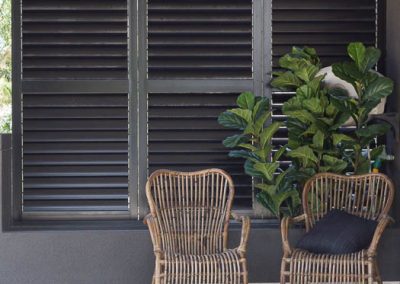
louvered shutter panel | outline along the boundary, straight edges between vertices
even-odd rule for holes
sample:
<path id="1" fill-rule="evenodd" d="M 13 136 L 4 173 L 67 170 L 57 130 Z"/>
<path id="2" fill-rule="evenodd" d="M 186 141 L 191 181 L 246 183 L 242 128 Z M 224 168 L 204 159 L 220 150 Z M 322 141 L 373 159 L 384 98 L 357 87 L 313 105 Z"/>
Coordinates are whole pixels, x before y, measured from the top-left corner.
<path id="1" fill-rule="evenodd" d="M 149 165 L 150 173 L 157 169 L 164 168 L 182 171 L 194 171 L 209 168 L 222 168 L 231 174 L 235 182 L 235 204 L 237 208 L 251 208 L 252 202 L 251 178 L 243 173 L 243 160 L 228 157 L 228 150 L 221 143 L 224 138 L 235 133 L 220 126 L 217 122 L 218 115 L 225 110 L 234 106 L 237 93 L 181 93 L 177 94 L 151 93 L 149 97 Z"/>
<path id="2" fill-rule="evenodd" d="M 252 6 L 251 1 L 235 0 L 199 0 L 195 1 L 181 0 L 149 0 L 148 5 L 148 59 L 149 79 L 160 78 L 249 78 L 252 74 Z"/>
<path id="3" fill-rule="evenodd" d="M 235 107 L 235 99 L 242 90 L 251 91 L 253 87 L 252 36 L 252 0 L 149 0 L 147 4 L 148 12 L 148 85 L 150 90 L 148 94 L 148 138 L 149 150 L 148 154 L 149 174 L 160 167 L 184 171 L 193 171 L 208 168 L 221 168 L 226 170 L 234 177 L 236 192 L 235 204 L 237 208 L 251 208 L 252 204 L 251 178 L 244 174 L 243 160 L 228 158 L 228 150 L 222 144 L 222 139 L 234 133 L 220 126 L 217 121 L 218 115 L 227 109 Z M 235 89 L 232 85 L 243 79 L 248 79 L 248 88 Z M 181 86 L 184 80 L 190 80 L 191 84 L 187 89 Z M 150 91 L 155 84 L 160 91 Z"/>
<path id="4" fill-rule="evenodd" d="M 377 29 L 376 22 L 376 0 L 340 0 L 330 1 L 308 0 L 301 1 L 293 0 L 274 0 L 272 13 L 273 17 L 273 67 L 278 67 L 278 58 L 288 52 L 292 46 L 303 46 L 305 45 L 316 48 L 324 65 L 327 66 L 335 62 L 341 61 L 346 59 L 346 48 L 349 42 L 356 41 L 360 41 L 367 45 L 372 46 L 376 45 L 376 33 Z"/>
<path id="5" fill-rule="evenodd" d="M 321 59 L 323 66 L 328 66 L 335 62 L 348 60 L 347 51 L 346 51 L 348 43 L 355 41 L 359 41 L 369 46 L 374 46 L 380 43 L 377 41 L 378 23 L 378 3 L 374 0 L 339 0 L 331 1 L 309 0 L 300 1 L 294 0 L 273 0 L 272 15 L 272 53 L 273 57 L 272 68 L 278 70 L 278 59 L 290 50 L 292 46 L 303 46 L 307 45 L 316 49 Z M 291 97 L 294 93 L 286 92 L 272 91 L 273 111 L 273 121 L 286 120 L 281 111 L 282 104 Z M 278 145 L 283 145 L 287 143 L 287 129 L 283 128 L 274 139 L 274 143 Z M 285 166 L 289 165 L 291 161 L 281 161 Z"/>
<path id="6" fill-rule="evenodd" d="M 21 97 L 22 115 L 21 137 L 22 141 L 23 173 L 23 213 L 96 213 L 108 211 L 128 212 L 128 91 L 112 82 L 116 80 L 123 85 L 128 85 L 128 29 L 127 0 L 107 0 L 22 0 L 22 75 L 23 93 Z"/>

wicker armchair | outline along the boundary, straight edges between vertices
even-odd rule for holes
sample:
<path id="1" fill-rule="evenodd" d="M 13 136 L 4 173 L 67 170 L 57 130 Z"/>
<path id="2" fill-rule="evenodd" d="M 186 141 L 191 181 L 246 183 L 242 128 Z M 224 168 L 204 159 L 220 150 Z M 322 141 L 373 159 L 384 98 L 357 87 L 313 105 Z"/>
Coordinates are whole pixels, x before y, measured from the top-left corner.
<path id="1" fill-rule="evenodd" d="M 394 186 L 390 179 L 382 174 L 371 174 L 356 176 L 344 176 L 326 173 L 314 175 L 306 184 L 303 193 L 303 202 L 304 214 L 295 218 L 282 218 L 281 229 L 284 255 L 281 266 L 281 283 L 372 283 L 376 281 L 382 284 L 377 264 L 376 255 L 378 243 L 385 228 L 390 222 L 391 218 L 387 215 L 394 199 Z M 315 254 L 299 249 L 293 249 L 290 245 L 288 239 L 288 228 L 290 223 L 305 221 L 307 231 L 332 208 L 344 210 L 351 214 L 378 221 L 378 225 L 369 248 L 352 254 L 334 255 Z"/>
<path id="2" fill-rule="evenodd" d="M 247 276 L 246 249 L 250 226 L 250 221 L 248 217 L 237 218 L 242 224 L 242 237 L 239 247 L 232 249 L 227 249 L 228 227 L 234 194 L 234 187 L 231 177 L 223 171 L 218 169 L 211 169 L 202 171 L 188 173 L 165 170 L 158 170 L 151 175 L 146 186 L 146 191 L 151 213 L 144 219 L 149 228 L 153 244 L 156 261 L 153 283 L 157 284 L 166 283 L 227 283 L 231 284 L 248 283 Z"/>

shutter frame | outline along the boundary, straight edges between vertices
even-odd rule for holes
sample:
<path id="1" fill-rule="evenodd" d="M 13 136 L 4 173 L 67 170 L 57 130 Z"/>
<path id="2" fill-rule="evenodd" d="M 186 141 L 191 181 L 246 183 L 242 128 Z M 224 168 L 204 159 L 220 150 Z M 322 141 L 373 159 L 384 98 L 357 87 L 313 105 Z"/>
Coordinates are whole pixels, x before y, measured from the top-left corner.
<path id="1" fill-rule="evenodd" d="M 15 167 L 21 175 L 22 184 L 17 184 L 16 188 L 23 187 L 23 196 L 19 201 L 21 208 L 18 213 L 24 219 L 67 219 L 116 218 L 129 217 L 128 164 L 129 149 L 128 142 L 128 116 L 131 103 L 128 98 L 130 89 L 128 77 L 128 45 L 136 45 L 128 42 L 128 13 L 130 13 L 127 0 L 118 0 L 110 4 L 102 0 L 92 0 L 84 2 L 61 1 L 56 5 L 51 1 L 20 1 L 22 23 L 14 27 L 14 39 L 20 40 L 23 49 L 19 48 L 17 56 L 22 60 L 12 62 L 22 62 L 21 79 L 13 81 L 13 100 L 21 102 L 12 109 L 19 112 L 14 118 L 14 145 L 21 146 L 21 151 L 16 154 L 25 163 L 17 162 Z M 56 41 L 58 34 L 65 36 L 66 42 L 47 53 L 44 49 L 32 48 L 31 42 L 46 42 L 46 37 Z M 73 43 L 75 39 L 82 39 L 87 43 L 79 49 Z M 102 25 L 105 13 L 111 16 L 108 26 Z M 110 60 L 118 59 L 122 64 L 109 65 Z M 53 70 L 45 76 L 39 70 Z M 46 67 L 48 63 L 55 64 L 54 70 Z M 98 41 L 100 34 L 105 34 L 104 40 Z M 119 36 L 118 44 L 113 40 Z M 73 66 L 78 58 L 79 64 Z M 33 39 L 40 36 L 40 41 Z M 37 72 L 32 75 L 31 69 Z M 15 5 L 13 13 L 17 13 Z"/>

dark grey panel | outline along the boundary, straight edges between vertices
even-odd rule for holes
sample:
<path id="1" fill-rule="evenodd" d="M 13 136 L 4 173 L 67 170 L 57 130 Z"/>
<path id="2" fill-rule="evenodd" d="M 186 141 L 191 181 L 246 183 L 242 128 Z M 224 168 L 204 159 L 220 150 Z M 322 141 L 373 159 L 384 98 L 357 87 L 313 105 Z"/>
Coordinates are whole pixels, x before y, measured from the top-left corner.
<path id="1" fill-rule="evenodd" d="M 148 0 L 148 67 L 150 79 L 163 78 L 246 78 L 252 77 L 252 0 L 203 0 L 197 1 L 175 0 L 168 1 L 158 0 Z"/>
<path id="2" fill-rule="evenodd" d="M 65 93 L 24 93 L 23 98 L 24 103 L 23 112 L 23 162 L 24 212 L 73 211 L 128 211 L 128 99 L 127 94 Z"/>
<path id="3" fill-rule="evenodd" d="M 40 80 L 81 79 L 126 79 L 128 72 L 128 40 L 127 0 L 104 1 L 100 0 L 76 1 L 61 1 L 23 0 L 22 5 L 22 44 L 23 78 Z"/>
<path id="4" fill-rule="evenodd" d="M 303 1 L 289 0 L 273 0 L 273 66 L 277 68 L 279 57 L 288 52 L 292 46 L 300 46 L 307 45 L 316 48 L 321 58 L 324 65 L 329 65 L 334 62 L 341 61 L 346 59 L 346 47 L 349 42 L 354 41 L 360 41 L 368 45 L 375 45 L 376 27 L 376 0 L 343 0 L 329 1 L 307 0 Z"/>
<path id="5" fill-rule="evenodd" d="M 215 167 L 227 170 L 234 178 L 236 190 L 235 205 L 239 207 L 251 207 L 251 178 L 244 174 L 243 167 L 243 160 L 228 158 L 228 150 L 222 144 L 222 140 L 229 135 L 233 135 L 233 131 L 224 128 L 218 124 L 217 118 L 220 113 L 235 106 L 236 93 L 150 93 L 149 98 L 149 111 L 148 115 L 149 135 L 149 163 L 150 173 L 156 169 L 166 168 L 184 171 L 191 171 Z"/>

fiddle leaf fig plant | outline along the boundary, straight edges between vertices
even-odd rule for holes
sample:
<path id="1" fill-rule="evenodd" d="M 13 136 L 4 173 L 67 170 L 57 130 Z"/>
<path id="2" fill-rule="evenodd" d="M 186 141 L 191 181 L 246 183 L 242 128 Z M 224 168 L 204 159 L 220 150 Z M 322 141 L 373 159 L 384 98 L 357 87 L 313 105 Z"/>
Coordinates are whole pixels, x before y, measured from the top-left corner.
<path id="1" fill-rule="evenodd" d="M 335 135 L 334 145 L 346 149 L 350 149 L 345 157 L 351 163 L 353 171 L 357 174 L 367 173 L 370 171 L 371 161 L 380 155 L 385 147 L 378 147 L 366 155 L 364 150 L 370 146 L 375 138 L 386 134 L 390 127 L 388 124 L 379 123 L 375 124 L 369 124 L 369 113 L 385 98 L 393 92 L 393 82 L 392 80 L 377 73 L 373 68 L 380 59 L 381 53 L 379 49 L 372 47 L 365 47 L 361 42 L 355 42 L 348 45 L 347 52 L 352 61 L 334 64 L 332 68 L 335 75 L 353 86 L 357 94 L 357 98 L 350 98 L 344 89 L 334 88 L 329 91 L 333 103 L 336 108 L 352 117 L 355 122 L 356 128 L 354 131 L 346 135 L 345 134 Z"/>
<path id="2" fill-rule="evenodd" d="M 244 166 L 245 172 L 256 179 L 255 187 L 259 190 L 256 196 L 259 202 L 278 218 L 284 215 L 291 215 L 296 213 L 300 203 L 299 192 L 293 187 L 293 183 L 290 178 L 286 178 L 287 172 L 280 169 L 279 159 L 286 151 L 285 147 L 277 147 L 273 146 L 272 141 L 273 136 L 277 133 L 282 125 L 282 122 L 274 122 L 266 126 L 267 121 L 271 118 L 270 104 L 268 99 L 264 97 L 257 97 L 253 94 L 249 92 L 245 92 L 238 97 L 236 102 L 238 107 L 226 111 L 219 115 L 218 121 L 222 126 L 240 131 L 239 133 L 226 138 L 223 142 L 224 146 L 231 149 L 229 156 L 235 158 L 241 158 L 245 159 Z"/>
<path id="3" fill-rule="evenodd" d="M 340 133 L 339 128 L 350 116 L 350 114 L 342 111 L 334 105 L 328 93 L 328 89 L 324 87 L 323 82 L 325 75 L 318 75 L 321 68 L 320 60 L 315 50 L 307 47 L 301 48 L 293 47 L 292 51 L 280 58 L 279 63 L 284 72 L 274 72 L 274 77 L 271 82 L 271 86 L 276 89 L 295 92 L 294 96 L 283 104 L 283 112 L 287 117 L 288 139 L 288 151 L 287 155 L 292 161 L 292 169 L 291 173 L 297 182 L 299 187 L 310 177 L 319 172 L 326 172 L 343 173 L 348 166 L 347 162 L 341 158 L 341 151 L 335 145 L 334 140 Z"/>

